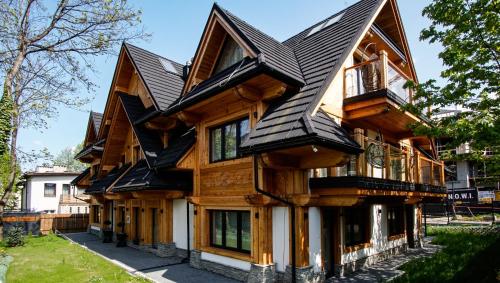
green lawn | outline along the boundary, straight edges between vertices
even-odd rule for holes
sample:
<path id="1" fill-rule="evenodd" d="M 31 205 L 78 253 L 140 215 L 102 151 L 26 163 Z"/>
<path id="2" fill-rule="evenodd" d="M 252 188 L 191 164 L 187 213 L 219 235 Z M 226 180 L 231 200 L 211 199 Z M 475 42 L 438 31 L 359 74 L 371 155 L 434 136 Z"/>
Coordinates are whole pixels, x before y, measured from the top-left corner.
<path id="1" fill-rule="evenodd" d="M 7 275 L 7 282 L 20 282 L 24 283 L 37 282 L 69 282 L 73 283 L 80 282 L 149 282 L 141 278 L 137 278 L 130 275 L 124 270 L 76 245 L 54 235 L 40 237 L 29 237 L 25 246 L 12 248 L 7 248 L 7 254 L 13 256 L 14 260 L 9 267 Z"/>
<path id="2" fill-rule="evenodd" d="M 468 231 L 462 228 L 442 227 L 443 228 L 431 227 L 429 230 L 429 235 L 435 236 L 433 243 L 445 246 L 443 250 L 431 257 L 413 261 L 406 264 L 401 268 L 407 272 L 403 277 L 395 281 L 396 283 L 409 282 L 447 283 L 450 282 L 472 282 L 476 283 L 485 282 L 500 282 L 500 233 L 480 233 Z"/>

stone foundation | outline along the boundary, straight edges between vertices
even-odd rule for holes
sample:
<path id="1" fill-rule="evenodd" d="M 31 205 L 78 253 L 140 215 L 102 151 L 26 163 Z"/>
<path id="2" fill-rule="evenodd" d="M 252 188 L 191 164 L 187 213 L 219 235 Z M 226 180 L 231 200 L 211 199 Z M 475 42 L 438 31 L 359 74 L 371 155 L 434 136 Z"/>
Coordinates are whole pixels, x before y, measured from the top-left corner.
<path id="1" fill-rule="evenodd" d="M 190 265 L 194 268 L 205 270 L 222 275 L 226 277 L 241 281 L 247 281 L 249 276 L 249 272 L 247 271 L 232 267 L 213 262 L 204 260 L 201 259 L 201 251 L 195 250 L 191 250 L 190 257 Z"/>
<path id="2" fill-rule="evenodd" d="M 374 255 L 341 265 L 335 265 L 335 274 L 339 276 L 344 276 L 347 274 L 357 271 L 362 268 L 368 266 L 372 265 L 378 262 L 385 260 L 394 255 L 406 252 L 408 248 L 407 243 L 387 250 Z"/>
<path id="3" fill-rule="evenodd" d="M 176 256 L 177 254 L 177 250 L 175 244 L 176 243 L 159 243 L 157 244 L 157 248 L 153 248 L 152 245 L 146 244 L 136 245 L 130 240 L 127 241 L 127 246 L 140 250 L 152 253 L 159 257 L 167 257 Z"/>
<path id="4" fill-rule="evenodd" d="M 257 283 L 261 282 L 264 283 L 268 283 L 275 282 L 276 280 L 276 273 L 275 264 L 265 265 L 252 264 L 251 269 L 248 275 L 247 279 L 247 283 Z"/>
<path id="5" fill-rule="evenodd" d="M 313 283 L 324 282 L 325 280 L 325 274 L 322 272 L 315 272 L 313 266 L 311 265 L 312 266 L 302 267 L 297 267 L 296 270 L 296 282 L 302 282 L 307 283 L 311 282 Z M 290 265 L 286 266 L 285 272 L 281 278 L 280 277 L 279 282 L 291 282 L 292 280 L 292 269 Z"/>

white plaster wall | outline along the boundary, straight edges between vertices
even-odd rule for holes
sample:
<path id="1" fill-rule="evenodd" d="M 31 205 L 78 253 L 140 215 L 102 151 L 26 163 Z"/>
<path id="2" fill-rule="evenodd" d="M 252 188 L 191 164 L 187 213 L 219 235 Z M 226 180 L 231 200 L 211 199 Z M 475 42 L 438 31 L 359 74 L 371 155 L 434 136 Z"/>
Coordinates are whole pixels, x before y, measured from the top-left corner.
<path id="1" fill-rule="evenodd" d="M 213 262 L 232 267 L 248 271 L 250 271 L 251 266 L 250 262 L 240 260 L 233 258 L 222 256 L 205 252 L 201 252 L 201 259 L 204 260 Z"/>
<path id="2" fill-rule="evenodd" d="M 355 261 L 359 259 L 374 255 L 390 249 L 404 244 L 407 242 L 406 237 L 397 239 L 392 241 L 388 241 L 387 234 L 387 209 L 385 205 L 372 205 L 370 209 L 371 213 L 370 220 L 371 218 L 371 239 L 372 247 L 355 251 L 351 253 L 343 254 L 341 258 L 342 264 L 343 264 Z M 344 242 L 343 224 L 341 227 L 342 242 Z"/>
<path id="3" fill-rule="evenodd" d="M 321 212 L 320 208 L 316 207 L 309 207 L 308 213 L 309 227 L 309 257 L 310 265 L 313 265 L 314 271 L 319 272 L 322 270 L 321 247 Z"/>
<path id="4" fill-rule="evenodd" d="M 79 214 L 89 213 L 89 209 L 88 205 L 61 205 L 60 207 L 59 205 L 59 209 L 58 213 L 66 214 L 73 213 L 71 214 L 76 214 L 81 213 Z M 78 209 L 79 207 L 79 211 Z"/>
<path id="5" fill-rule="evenodd" d="M 54 212 L 58 212 L 58 208 L 63 184 L 69 184 L 76 176 L 32 176 L 28 179 L 28 183 L 27 187 L 28 191 L 27 201 L 27 205 L 26 209 L 35 211 L 54 210 Z M 44 197 L 44 183 L 56 183 L 56 197 Z"/>
<path id="6" fill-rule="evenodd" d="M 177 248 L 187 249 L 187 220 L 186 205 L 187 201 L 184 199 L 174 199 L 173 202 L 173 240 Z M 191 203 L 189 206 L 189 214 L 190 236 L 189 234 L 190 248 L 194 247 L 193 246 L 193 228 L 194 230 L 193 222 L 193 218 L 194 214 L 193 210 L 193 206 Z"/>
<path id="7" fill-rule="evenodd" d="M 273 240 L 273 261 L 276 265 L 276 270 L 284 272 L 286 267 L 289 263 L 289 219 L 288 207 L 272 207 L 272 220 L 273 228 L 272 232 Z"/>

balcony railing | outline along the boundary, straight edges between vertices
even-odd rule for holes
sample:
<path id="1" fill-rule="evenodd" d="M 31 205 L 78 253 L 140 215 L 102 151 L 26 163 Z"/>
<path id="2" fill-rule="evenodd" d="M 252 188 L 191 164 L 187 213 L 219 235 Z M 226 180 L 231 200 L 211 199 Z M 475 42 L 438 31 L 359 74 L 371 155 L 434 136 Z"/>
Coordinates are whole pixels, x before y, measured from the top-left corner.
<path id="1" fill-rule="evenodd" d="M 352 156 L 346 165 L 339 167 L 335 167 L 330 170 L 330 176 L 354 176 L 367 177 L 419 184 L 444 187 L 444 165 L 442 161 L 437 161 L 427 158 L 416 149 L 398 147 L 361 135 L 355 135 L 355 139 L 364 147 L 365 152 L 357 156 Z"/>
<path id="2" fill-rule="evenodd" d="M 390 90 L 403 103 L 412 103 L 412 91 L 408 88 L 403 87 L 410 78 L 392 62 L 388 60 L 386 52 L 382 51 L 378 59 L 371 60 L 360 63 L 345 69 L 345 97 L 348 98 L 359 96 L 381 90 Z"/>
<path id="3" fill-rule="evenodd" d="M 76 197 L 72 195 L 60 195 L 60 203 L 85 203 L 85 201 L 83 200 L 89 199 L 90 196 L 81 194 L 83 195 L 77 195 Z"/>

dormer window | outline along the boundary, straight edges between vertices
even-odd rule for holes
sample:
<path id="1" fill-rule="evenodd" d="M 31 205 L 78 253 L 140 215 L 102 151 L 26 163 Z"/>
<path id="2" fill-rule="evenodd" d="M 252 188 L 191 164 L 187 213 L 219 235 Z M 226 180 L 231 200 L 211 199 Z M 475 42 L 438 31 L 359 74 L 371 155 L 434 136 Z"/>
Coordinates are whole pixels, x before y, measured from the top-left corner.
<path id="1" fill-rule="evenodd" d="M 236 42 L 231 36 L 227 35 L 221 50 L 216 64 L 212 75 L 216 74 L 224 70 L 240 61 L 244 58 L 243 50 Z"/>

